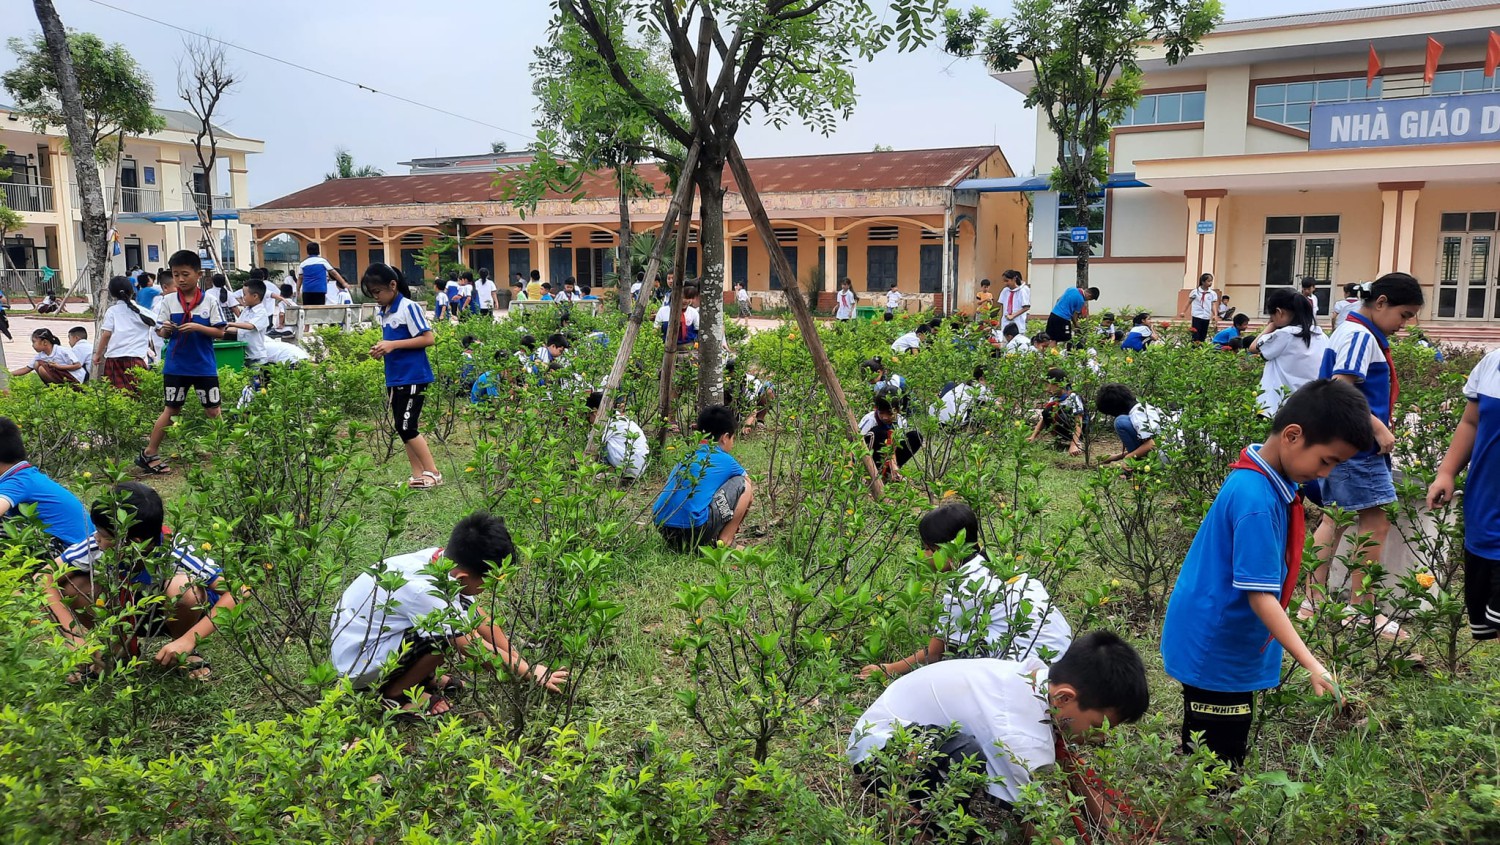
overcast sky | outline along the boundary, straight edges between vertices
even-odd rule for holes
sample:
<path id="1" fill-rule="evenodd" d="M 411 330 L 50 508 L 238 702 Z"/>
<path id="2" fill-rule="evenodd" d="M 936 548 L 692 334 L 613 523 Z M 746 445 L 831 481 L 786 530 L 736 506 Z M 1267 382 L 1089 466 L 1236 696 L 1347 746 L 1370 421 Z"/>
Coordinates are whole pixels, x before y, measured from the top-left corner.
<path id="1" fill-rule="evenodd" d="M 423 3 L 389 0 L 265 0 L 227 3 L 180 0 L 105 0 L 117 6 L 270 55 L 274 60 L 231 48 L 229 55 L 243 82 L 223 106 L 222 124 L 233 133 L 266 141 L 266 152 L 250 160 L 251 201 L 265 202 L 321 180 L 332 165 L 336 147 L 348 146 L 359 163 L 371 163 L 391 174 L 406 172 L 394 163 L 417 156 L 454 155 L 488 151 L 492 139 L 523 147 L 534 131 L 529 69 L 533 47 L 544 36 L 550 5 L 546 0 L 443 0 Z M 907 55 L 888 52 L 856 73 L 860 101 L 852 118 L 828 138 L 795 126 L 779 131 L 755 122 L 740 130 L 741 145 L 750 156 L 859 151 L 881 144 L 906 149 L 999 143 L 1018 174 L 1031 171 L 1035 118 L 1022 108 L 1020 95 L 986 76 L 977 60 L 957 61 L 931 46 Z M 123 43 L 153 77 L 159 107 L 182 108 L 175 94 L 176 63 L 183 50 L 181 33 L 89 0 L 54 0 L 65 25 Z M 1223 0 L 1229 19 L 1365 5 L 1357 0 Z M 428 104 L 510 132 L 378 96 L 292 66 L 290 62 Z M 5 36 L 38 30 L 28 5 L 17 2 L 6 19 Z M 1009 0 L 989 0 L 991 11 L 1008 12 Z M 6 51 L 0 64 L 9 69 L 15 57 Z"/>

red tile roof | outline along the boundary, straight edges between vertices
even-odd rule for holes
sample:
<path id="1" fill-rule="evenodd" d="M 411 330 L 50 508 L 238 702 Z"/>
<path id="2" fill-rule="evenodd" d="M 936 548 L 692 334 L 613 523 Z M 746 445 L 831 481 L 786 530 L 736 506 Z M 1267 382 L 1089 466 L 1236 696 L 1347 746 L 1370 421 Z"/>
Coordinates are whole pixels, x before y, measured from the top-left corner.
<path id="1" fill-rule="evenodd" d="M 968 176 L 999 149 L 986 146 L 909 151 L 871 152 L 750 159 L 748 164 L 758 189 L 764 193 L 781 193 L 950 187 Z M 495 172 L 473 172 L 371 177 L 325 181 L 256 207 L 265 210 L 503 201 L 504 188 L 495 184 Z M 608 170 L 588 175 L 582 187 L 585 197 L 612 198 L 617 193 Z M 665 177 L 654 163 L 641 166 L 642 176 L 661 193 L 667 189 Z M 733 179 L 726 169 L 725 182 L 733 190 Z M 554 194 L 548 198 L 567 199 L 570 195 Z"/>

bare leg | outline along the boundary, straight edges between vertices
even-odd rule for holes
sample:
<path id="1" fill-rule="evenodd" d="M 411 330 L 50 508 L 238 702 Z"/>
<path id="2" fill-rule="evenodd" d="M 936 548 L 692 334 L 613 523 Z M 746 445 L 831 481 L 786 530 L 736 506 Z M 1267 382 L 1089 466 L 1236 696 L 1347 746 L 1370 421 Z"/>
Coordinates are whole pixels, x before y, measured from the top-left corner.
<path id="1" fill-rule="evenodd" d="M 168 584 L 165 594 L 171 603 L 168 617 L 165 623 L 168 632 L 174 639 L 182 637 L 204 618 L 209 603 L 207 593 L 201 585 L 192 583 L 187 575 L 179 573 Z M 203 657 L 188 656 L 179 667 L 195 680 L 208 680 L 212 673 Z"/>
<path id="2" fill-rule="evenodd" d="M 420 478 L 424 472 L 438 473 L 436 465 L 424 436 L 418 436 L 403 443 L 410 464 L 412 468 L 412 476 Z"/>
<path id="3" fill-rule="evenodd" d="M 1315 602 L 1325 600 L 1327 595 L 1327 582 L 1331 563 L 1344 532 L 1344 526 L 1340 526 L 1330 515 L 1324 514 L 1314 533 L 1315 553 L 1320 561 L 1310 577 L 1308 600 Z"/>
<path id="4" fill-rule="evenodd" d="M 1390 528 L 1390 522 L 1383 508 L 1375 507 L 1358 511 L 1358 528 L 1360 535 L 1369 535 L 1369 540 L 1360 551 L 1360 558 L 1364 564 L 1380 564 L 1383 560 L 1383 550 Z M 1374 601 L 1370 583 L 1361 575 L 1357 575 L 1351 588 L 1353 603 L 1357 606 Z"/>
<path id="5" fill-rule="evenodd" d="M 164 407 L 152 429 L 145 451 L 145 455 L 154 457 L 158 454 L 161 443 L 173 418 L 181 412 L 181 408 Z"/>
<path id="6" fill-rule="evenodd" d="M 718 540 L 727 546 L 733 544 L 750 506 L 753 496 L 753 486 L 747 477 L 745 483 L 745 488 L 738 500 L 732 517 L 719 536 Z"/>
<path id="7" fill-rule="evenodd" d="M 404 672 L 386 682 L 380 689 L 381 695 L 388 699 L 399 701 L 406 699 L 409 692 L 434 675 L 443 663 L 444 656 L 439 653 L 432 653 L 419 658 Z M 445 700 L 440 698 L 431 698 L 429 692 L 424 692 L 403 705 L 401 710 L 439 715 L 448 711 L 451 705 Z"/>

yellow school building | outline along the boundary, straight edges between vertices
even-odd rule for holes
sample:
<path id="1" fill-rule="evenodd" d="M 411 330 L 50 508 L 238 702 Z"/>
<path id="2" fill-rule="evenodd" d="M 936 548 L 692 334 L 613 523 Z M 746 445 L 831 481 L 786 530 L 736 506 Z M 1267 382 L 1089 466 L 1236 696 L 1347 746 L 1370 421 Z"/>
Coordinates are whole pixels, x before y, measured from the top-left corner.
<path id="1" fill-rule="evenodd" d="M 1500 29 L 1500 1 L 1442 0 L 1224 22 L 1185 62 L 1169 67 L 1157 47 L 1144 57 L 1144 91 L 1110 139 L 1112 186 L 1093 200 L 1095 222 L 1089 226 L 1090 283 L 1100 288 L 1103 307 L 1142 306 L 1158 314 L 1175 314 L 1200 273 L 1208 272 L 1241 310 L 1259 316 L 1265 291 L 1310 276 L 1317 280 L 1321 316 L 1326 324 L 1330 300 L 1343 297 L 1342 286 L 1398 270 L 1416 275 L 1428 292 L 1422 323 L 1439 335 L 1457 340 L 1500 338 L 1500 263 L 1495 246 L 1500 227 L 1500 76 L 1483 75 L 1488 33 Z M 1042 189 L 1036 192 L 1030 277 L 1037 303 L 1051 303 L 1076 277 L 1070 215 L 1058 216 L 1072 201 Z M 1048 173 L 1057 163 L 1057 142 L 1038 118 L 1036 172 Z M 1431 80 L 1423 77 L 1429 35 L 1444 47 Z M 1030 88 L 1029 72 L 997 73 L 996 79 L 1024 93 Z M 1384 68 L 1373 80 L 1366 79 L 1372 46 Z"/>
<path id="2" fill-rule="evenodd" d="M 998 146 L 760 158 L 746 162 L 773 222 L 779 244 L 805 291 L 812 273 L 822 274 L 822 301 L 826 309 L 839 278 L 850 277 L 863 304 L 883 303 L 890 288 L 903 292 L 908 309 L 970 307 L 979 281 L 1025 265 L 1028 246 L 1026 200 L 1018 194 L 982 194 L 958 187 L 970 179 L 1012 177 L 1012 170 Z M 356 278 L 367 263 L 382 261 L 398 266 L 413 280 L 432 278 L 421 257 L 423 249 L 441 237 L 456 239 L 462 263 L 504 279 L 536 269 L 558 287 L 567 276 L 597 288 L 614 284 L 620 206 L 612 174 L 604 170 L 585 179 L 579 196 L 552 194 L 524 216 L 504 198 L 510 174 L 528 161 L 522 154 L 420 158 L 407 163 L 410 174 L 326 181 L 242 212 L 259 246 L 293 237 L 302 256 L 311 242 L 347 277 Z M 778 278 L 727 172 L 724 285 L 744 282 L 762 308 L 782 305 L 786 281 Z M 656 195 L 629 201 L 633 233 L 659 231 L 671 195 L 666 177 L 654 163 L 639 168 Z M 690 239 L 686 271 L 691 278 L 699 275 L 696 227 Z"/>

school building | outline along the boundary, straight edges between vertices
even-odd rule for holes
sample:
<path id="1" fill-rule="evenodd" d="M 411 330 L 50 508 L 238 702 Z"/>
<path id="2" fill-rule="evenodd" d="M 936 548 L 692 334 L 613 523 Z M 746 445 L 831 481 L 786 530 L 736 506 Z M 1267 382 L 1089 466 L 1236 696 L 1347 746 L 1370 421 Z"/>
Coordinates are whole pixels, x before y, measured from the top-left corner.
<path id="1" fill-rule="evenodd" d="M 1201 272 L 1209 272 L 1242 310 L 1258 316 L 1265 291 L 1309 275 L 1317 280 L 1325 325 L 1330 296 L 1342 297 L 1341 285 L 1400 270 L 1415 275 L 1428 291 L 1423 324 L 1452 339 L 1500 337 L 1500 265 L 1494 244 L 1500 231 L 1500 85 L 1484 68 L 1490 31 L 1500 31 L 1500 1 L 1444 0 L 1226 22 L 1180 65 L 1167 66 L 1160 49 L 1146 51 L 1143 95 L 1111 134 L 1111 185 L 1093 201 L 1088 244 L 1073 243 L 1069 199 L 1046 190 L 1045 180 L 1011 180 L 990 190 L 1035 190 L 1034 241 L 1029 275 L 1036 302 L 1052 302 L 1075 278 L 1075 247 L 1091 249 L 1090 277 L 1106 307 L 1143 306 L 1158 314 L 1174 314 Z M 1058 143 L 1038 118 L 1036 172 L 1047 173 L 1057 162 Z M 996 73 L 997 80 L 1025 93 L 1032 83 L 1029 72 Z M 1427 81 L 1429 39 L 1442 46 Z M 1382 66 L 1372 77 L 1371 49 Z"/>
<path id="2" fill-rule="evenodd" d="M 863 302 L 884 301 L 883 292 L 894 287 L 909 295 L 909 307 L 973 303 L 977 281 L 1025 264 L 1028 244 L 1025 199 L 1015 194 L 983 195 L 957 187 L 967 179 L 1011 177 L 1012 171 L 999 147 L 986 147 L 820 155 L 750 159 L 747 164 L 775 227 L 778 244 L 804 288 L 821 273 L 824 308 L 832 298 L 837 278 L 850 277 Z M 311 242 L 348 278 L 357 278 L 364 265 L 378 261 L 398 265 L 411 280 L 432 278 L 422 251 L 437 240 L 452 239 L 462 263 L 503 278 L 537 269 L 557 286 L 569 275 L 594 288 L 614 285 L 619 226 L 619 198 L 613 174 L 606 170 L 587 177 L 577 195 L 550 194 L 524 216 L 505 199 L 510 174 L 529 163 L 524 153 L 414 159 L 409 174 L 326 181 L 243 212 L 258 244 L 284 248 L 290 235 L 302 256 Z M 744 281 L 761 306 L 782 305 L 785 281 L 777 276 L 727 171 L 724 287 Z M 629 201 L 631 228 L 635 233 L 658 232 L 671 196 L 665 175 L 654 163 L 639 168 L 655 195 Z M 696 222 L 685 263 L 688 277 L 699 276 Z"/>
<path id="3" fill-rule="evenodd" d="M 117 250 L 111 257 L 111 275 L 139 266 L 154 270 L 173 252 L 185 248 L 198 250 L 204 237 L 195 208 L 200 204 L 211 205 L 215 247 L 227 266 L 250 266 L 251 230 L 239 221 L 237 209 L 248 205 L 248 156 L 264 152 L 264 142 L 239 136 L 215 126 L 219 150 L 212 187 L 198 163 L 193 138 L 200 124 L 190 112 L 157 108 L 166 128 L 147 137 L 128 137 L 119 164 L 99 167 L 106 208 L 115 208 L 118 183 Z M 83 272 L 88 256 L 81 225 L 81 206 L 66 129 L 50 126 L 39 132 L 8 105 L 0 104 L 0 141 L 6 148 L 0 167 L 10 173 L 0 184 L 5 205 L 23 215 L 24 227 L 5 233 L 0 278 L 8 295 L 24 301 L 23 291 L 39 294 L 44 267 L 56 272 L 51 287 L 61 295 Z"/>

